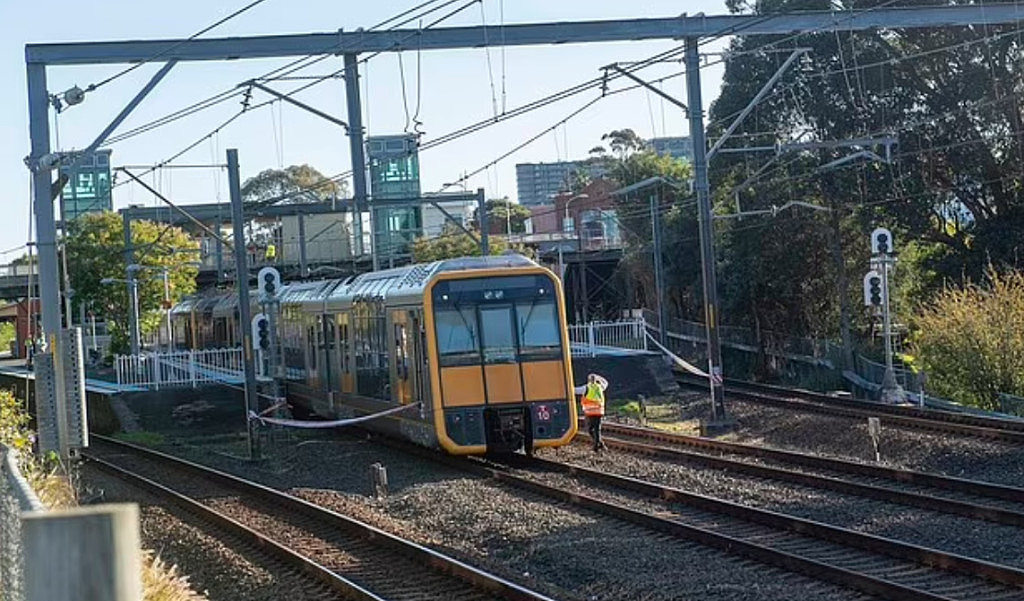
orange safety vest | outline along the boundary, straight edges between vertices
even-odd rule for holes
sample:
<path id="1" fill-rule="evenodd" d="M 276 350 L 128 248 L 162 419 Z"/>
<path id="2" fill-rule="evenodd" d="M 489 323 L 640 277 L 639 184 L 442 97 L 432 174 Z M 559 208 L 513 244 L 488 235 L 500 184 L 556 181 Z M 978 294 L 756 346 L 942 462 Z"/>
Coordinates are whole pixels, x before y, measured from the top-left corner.
<path id="1" fill-rule="evenodd" d="M 585 416 L 599 417 L 604 415 L 605 400 L 604 396 L 604 392 L 601 385 L 588 383 L 586 386 L 586 391 L 584 395 L 581 399 L 582 408 Z"/>

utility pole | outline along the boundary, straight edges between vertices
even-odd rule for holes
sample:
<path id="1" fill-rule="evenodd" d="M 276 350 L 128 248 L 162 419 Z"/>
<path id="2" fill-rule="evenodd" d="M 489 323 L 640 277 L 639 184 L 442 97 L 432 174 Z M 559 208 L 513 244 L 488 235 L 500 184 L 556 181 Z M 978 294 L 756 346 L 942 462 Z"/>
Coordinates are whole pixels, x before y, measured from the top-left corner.
<path id="1" fill-rule="evenodd" d="M 251 321 L 251 309 L 249 295 L 249 284 L 247 256 L 244 232 L 244 218 L 240 187 L 239 163 L 237 149 L 227 149 L 227 159 L 231 205 L 231 215 L 234 237 L 234 246 L 236 269 L 236 277 L 239 295 L 239 324 L 243 350 L 244 362 L 247 434 L 250 460 L 260 460 L 261 452 L 256 423 L 248 418 L 248 411 L 259 412 L 252 335 L 249 325 Z"/>
<path id="2" fill-rule="evenodd" d="M 485 196 L 485 191 L 482 187 L 477 190 L 477 198 L 479 218 L 480 234 L 480 244 L 482 255 L 485 257 L 489 255 L 489 226 L 486 203 Z"/>
<path id="3" fill-rule="evenodd" d="M 666 345 L 667 335 L 667 314 L 664 299 L 662 295 L 665 289 L 662 259 L 661 228 L 660 208 L 658 203 L 659 194 L 655 192 L 650 195 L 650 206 L 652 230 L 653 256 L 655 275 L 655 288 L 658 307 L 659 341 L 662 345 Z"/>
<path id="4" fill-rule="evenodd" d="M 712 217 L 702 102 L 698 38 L 687 38 L 685 60 L 689 111 L 690 133 L 693 146 L 693 162 L 697 200 L 702 265 L 710 388 L 712 416 L 706 427 L 712 429 L 726 425 L 728 418 L 725 410 L 721 348 L 719 332 L 719 318 Z"/>
<path id="5" fill-rule="evenodd" d="M 361 103 L 359 87 L 358 54 L 344 54 L 344 77 L 345 81 L 352 169 L 355 214 L 354 225 L 355 250 L 354 254 L 360 256 L 364 254 L 363 243 L 362 214 L 368 207 L 368 192 Z M 375 272 L 379 267 L 376 252 L 374 236 L 371 236 L 371 247 L 373 268 Z M 371 233 L 373 229 L 373 220 L 371 212 Z"/>
<path id="6" fill-rule="evenodd" d="M 138 326 L 139 319 L 138 306 L 135 300 L 135 271 L 131 268 L 135 264 L 132 237 L 132 227 L 131 208 L 124 210 L 123 217 L 123 226 L 125 250 L 124 255 L 128 293 L 129 293 L 130 346 L 131 354 L 136 356 L 140 355 L 140 338 Z"/>

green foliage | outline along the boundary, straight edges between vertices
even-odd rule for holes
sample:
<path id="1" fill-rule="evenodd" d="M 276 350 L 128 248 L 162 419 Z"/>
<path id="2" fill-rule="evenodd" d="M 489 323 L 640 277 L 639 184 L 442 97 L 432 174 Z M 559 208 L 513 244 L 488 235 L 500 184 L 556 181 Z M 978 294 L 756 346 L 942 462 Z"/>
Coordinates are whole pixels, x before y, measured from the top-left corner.
<path id="1" fill-rule="evenodd" d="M 465 233 L 453 227 L 445 227 L 441 235 L 435 238 L 420 238 L 413 242 L 410 249 L 414 263 L 423 263 L 468 256 L 478 256 L 482 254 L 479 244 Z M 491 255 L 502 255 L 508 248 L 507 244 L 502 238 L 492 237 L 489 240 L 489 250 Z M 479 237 L 479 231 L 474 231 L 475 236 Z"/>
<path id="2" fill-rule="evenodd" d="M 280 198 L 281 204 L 296 204 L 320 202 L 335 197 L 348 197 L 348 185 L 346 181 L 336 182 L 328 178 L 311 166 L 305 164 L 289 166 L 284 169 L 271 169 L 263 171 L 253 177 L 246 180 L 241 189 L 242 198 L 244 203 L 255 203 L 272 202 Z"/>
<path id="3" fill-rule="evenodd" d="M 694 318 L 701 302 L 699 247 L 696 210 L 685 188 L 693 172 L 688 162 L 666 155 L 660 155 L 650 149 L 629 130 L 617 130 L 603 136 L 617 153 L 616 159 L 606 155 L 598 158 L 612 180 L 622 188 L 655 177 L 664 177 L 675 185 L 656 185 L 626 196 L 617 196 L 615 202 L 621 233 L 628 244 L 622 264 L 622 272 L 630 274 L 637 287 L 634 292 L 639 305 L 653 308 L 660 302 L 666 302 L 671 316 Z M 652 248 L 652 227 L 649 207 L 651 195 L 657 196 L 662 228 L 662 258 L 667 289 L 659 290 L 655 287 Z M 603 149 L 594 148 L 595 155 Z"/>
<path id="4" fill-rule="evenodd" d="M 124 261 L 124 234 L 122 218 L 116 212 L 86 214 L 71 223 L 67 247 L 70 277 L 75 303 L 84 303 L 107 318 L 112 337 L 112 346 L 115 352 L 124 352 L 129 335 L 130 293 L 124 283 L 102 284 L 104 278 L 127 279 Z M 195 291 L 198 268 L 193 264 L 198 258 L 198 243 L 180 228 L 168 227 L 144 220 L 132 222 L 132 237 L 136 263 L 144 268 L 137 273 L 141 331 L 146 335 L 159 327 L 163 315 L 161 305 L 164 299 L 163 268 L 168 268 L 171 302 L 175 301 Z"/>
<path id="5" fill-rule="evenodd" d="M 487 200 L 485 204 L 489 226 L 488 231 L 493 234 L 507 234 L 510 225 L 512 234 L 518 234 L 525 233 L 525 222 L 532 216 L 529 209 L 517 203 L 511 202 L 508 198 Z M 473 223 L 479 228 L 479 210 L 474 211 Z"/>
<path id="6" fill-rule="evenodd" d="M 716 214 L 755 210 L 802 201 L 832 208 L 831 215 L 802 210 L 716 223 L 722 313 L 728 323 L 804 336 L 837 337 L 844 314 L 854 331 L 867 332 L 871 317 L 860 309 L 860 279 L 868 265 L 867 235 L 877 226 L 893 229 L 900 261 L 895 283 L 897 307 L 902 315 L 941 292 L 948 281 L 982 280 L 988 261 L 1000 267 L 1022 267 L 1024 230 L 1024 182 L 1020 169 L 1024 138 L 1018 135 L 1022 118 L 1019 97 L 1009 91 L 1024 88 L 1024 47 L 1010 26 L 978 29 L 876 30 L 851 33 L 827 32 L 802 36 L 799 45 L 810 50 L 792 65 L 727 142 L 726 147 L 771 146 L 777 142 L 836 141 L 864 137 L 865 132 L 899 132 L 894 162 L 854 160 L 822 173 L 821 165 L 852 157 L 861 148 L 832 148 L 805 152 L 720 154 L 712 161 L 710 174 Z M 784 35 L 734 37 L 719 99 L 712 105 L 708 135 L 713 139 L 726 129 L 786 58 L 754 49 L 788 38 Z M 832 9 L 828 0 L 727 0 L 730 10 L 755 14 Z M 856 8 L 869 11 L 885 0 L 867 0 Z M 886 150 L 878 145 L 870 150 L 882 156 Z"/>
<path id="7" fill-rule="evenodd" d="M 1024 272 L 1010 271 L 1001 273 L 990 267 L 982 284 L 968 283 L 960 288 L 948 287 L 930 303 L 921 307 L 914 317 L 915 338 L 913 344 L 913 354 L 928 376 L 928 389 L 937 395 L 983 409 L 997 409 L 999 392 L 1024 396 Z"/>
<path id="8" fill-rule="evenodd" d="M 26 453 L 30 451 L 33 439 L 32 432 L 29 428 L 30 418 L 21 400 L 16 397 L 10 390 L 0 390 L 0 443 L 10 448 Z"/>
<path id="9" fill-rule="evenodd" d="M 15 324 L 12 322 L 4 322 L 0 324 L 0 352 L 3 352 L 10 348 L 10 343 L 16 339 L 16 333 Z"/>

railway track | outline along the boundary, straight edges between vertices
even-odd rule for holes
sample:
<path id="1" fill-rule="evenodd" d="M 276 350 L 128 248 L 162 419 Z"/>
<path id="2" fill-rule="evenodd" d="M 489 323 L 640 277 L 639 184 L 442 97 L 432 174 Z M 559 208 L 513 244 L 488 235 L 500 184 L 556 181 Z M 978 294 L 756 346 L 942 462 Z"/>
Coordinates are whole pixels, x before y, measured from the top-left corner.
<path id="1" fill-rule="evenodd" d="M 773 406 L 799 411 L 858 418 L 879 417 L 884 424 L 921 430 L 960 434 L 1024 445 L 1024 420 L 1003 419 L 908 406 L 888 405 L 867 401 L 832 396 L 805 390 L 793 389 L 737 380 L 725 380 L 725 391 L 733 397 Z M 692 388 L 706 388 L 706 382 L 678 374 L 677 380 L 680 384 Z"/>
<path id="2" fill-rule="evenodd" d="M 419 601 L 429 599 L 457 601 L 553 601 L 548 597 L 399 537 L 265 486 L 148 449 L 95 435 L 86 458 L 99 468 L 139 486 L 264 549 L 294 569 L 302 571 L 343 598 L 364 601 Z"/>
<path id="3" fill-rule="evenodd" d="M 388 442 L 389 445 L 562 503 L 566 503 L 679 538 L 881 598 L 920 601 L 1024 601 L 1024 571 L 1002 565 L 948 553 L 690 493 L 670 487 L 572 465 L 535 458 L 499 463 L 441 456 L 403 443 Z"/>
<path id="4" fill-rule="evenodd" d="M 603 425 L 603 441 L 611 448 L 633 453 L 681 462 L 696 463 L 754 477 L 776 480 L 849 494 L 1018 527 L 1024 527 L 1024 489 L 985 482 L 921 472 L 876 466 L 796 452 L 677 434 L 650 429 L 608 423 Z M 751 459 L 769 463 L 751 463 Z"/>

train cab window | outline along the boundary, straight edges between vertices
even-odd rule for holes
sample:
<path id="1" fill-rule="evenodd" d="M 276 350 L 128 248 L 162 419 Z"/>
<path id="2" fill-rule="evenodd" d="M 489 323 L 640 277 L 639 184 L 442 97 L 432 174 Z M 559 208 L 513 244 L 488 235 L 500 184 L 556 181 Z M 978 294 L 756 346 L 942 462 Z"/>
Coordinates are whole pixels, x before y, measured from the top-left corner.
<path id="1" fill-rule="evenodd" d="M 436 330 L 441 364 L 445 366 L 479 364 L 479 351 L 477 329 L 476 311 L 474 307 L 462 308 L 457 307 L 438 310 L 435 315 Z"/>
<path id="2" fill-rule="evenodd" d="M 549 355 L 557 356 L 561 354 L 561 350 L 559 324 L 554 299 L 550 299 L 517 302 L 516 311 L 521 354 L 526 356 Z"/>
<path id="3" fill-rule="evenodd" d="M 501 363 L 514 362 L 516 355 L 516 346 L 512 323 L 512 309 L 508 306 L 503 307 L 480 307 L 480 321 L 483 334 L 483 357 L 485 363 Z"/>

